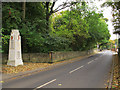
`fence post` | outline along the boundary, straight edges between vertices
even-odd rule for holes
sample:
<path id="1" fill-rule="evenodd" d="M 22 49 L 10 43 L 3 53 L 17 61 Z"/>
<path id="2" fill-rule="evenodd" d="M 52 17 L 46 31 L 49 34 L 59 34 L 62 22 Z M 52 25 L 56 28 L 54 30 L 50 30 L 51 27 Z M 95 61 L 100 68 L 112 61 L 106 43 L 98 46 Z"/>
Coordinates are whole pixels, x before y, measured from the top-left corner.
<path id="1" fill-rule="evenodd" d="M 49 55 L 50 57 L 50 63 L 53 63 L 53 51 L 50 51 Z"/>

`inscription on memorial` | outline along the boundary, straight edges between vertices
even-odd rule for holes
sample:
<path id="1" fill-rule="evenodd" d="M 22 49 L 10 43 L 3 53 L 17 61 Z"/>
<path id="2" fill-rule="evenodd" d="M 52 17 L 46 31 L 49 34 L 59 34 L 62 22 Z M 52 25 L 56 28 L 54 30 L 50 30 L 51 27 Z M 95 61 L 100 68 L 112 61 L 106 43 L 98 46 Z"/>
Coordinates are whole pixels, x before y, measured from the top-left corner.
<path id="1" fill-rule="evenodd" d="M 17 54 L 17 59 L 20 59 L 20 51 L 18 51 Z"/>
<path id="2" fill-rule="evenodd" d="M 14 41 L 11 41 L 11 49 L 14 49 L 15 45 L 14 47 Z"/>
<path id="3" fill-rule="evenodd" d="M 20 42 L 17 41 L 16 44 L 17 45 L 16 50 L 19 50 L 20 48 L 20 44 L 19 46 Z"/>
<path id="4" fill-rule="evenodd" d="M 10 60 L 14 60 L 15 58 L 14 57 L 14 53 L 15 55 L 14 51 L 10 51 Z"/>

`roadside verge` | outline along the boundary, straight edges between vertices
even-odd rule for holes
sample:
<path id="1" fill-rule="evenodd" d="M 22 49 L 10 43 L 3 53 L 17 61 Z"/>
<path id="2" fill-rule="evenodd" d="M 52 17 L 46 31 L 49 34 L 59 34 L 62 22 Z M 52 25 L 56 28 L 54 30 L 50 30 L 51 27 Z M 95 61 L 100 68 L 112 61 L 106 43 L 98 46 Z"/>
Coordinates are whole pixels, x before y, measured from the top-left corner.
<path id="1" fill-rule="evenodd" d="M 112 63 L 113 61 L 111 72 L 110 80 L 109 81 L 108 88 L 113 88 L 117 90 L 120 90 L 120 60 L 118 56 L 118 54 L 114 54 L 113 56 L 113 60 Z"/>

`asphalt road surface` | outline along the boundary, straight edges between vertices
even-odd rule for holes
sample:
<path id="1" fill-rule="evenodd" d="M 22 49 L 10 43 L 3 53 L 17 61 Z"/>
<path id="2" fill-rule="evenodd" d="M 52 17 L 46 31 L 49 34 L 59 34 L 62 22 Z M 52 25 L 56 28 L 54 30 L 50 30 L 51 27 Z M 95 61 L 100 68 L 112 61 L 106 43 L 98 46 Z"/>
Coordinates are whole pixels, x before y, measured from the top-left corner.
<path id="1" fill-rule="evenodd" d="M 76 61 L 72 63 L 70 63 L 53 68 L 49 70 L 40 72 L 29 76 L 12 80 L 11 80 L 2 84 L 3 88 L 34 88 L 36 90 L 39 88 L 105 88 L 105 84 L 108 77 L 108 74 L 110 70 L 112 63 L 112 53 L 113 52 L 105 50 L 107 51 L 104 51 L 95 55 L 85 58 L 81 60 Z"/>

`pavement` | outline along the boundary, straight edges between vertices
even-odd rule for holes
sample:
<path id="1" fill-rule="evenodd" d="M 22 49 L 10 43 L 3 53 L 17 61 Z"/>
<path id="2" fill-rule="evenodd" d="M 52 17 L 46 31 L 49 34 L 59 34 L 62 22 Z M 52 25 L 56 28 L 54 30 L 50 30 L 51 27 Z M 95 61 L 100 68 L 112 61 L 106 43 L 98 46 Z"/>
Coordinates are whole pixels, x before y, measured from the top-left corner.
<path id="1" fill-rule="evenodd" d="M 96 54 L 92 56 L 77 60 L 73 62 L 64 64 L 62 65 L 57 66 L 47 70 L 40 72 L 38 72 L 34 74 L 28 75 L 27 77 L 23 77 L 17 78 L 7 81 L 2 84 L 3 88 L 33 88 L 35 90 L 39 88 L 105 88 L 106 80 L 107 82 L 109 72 L 111 68 L 112 62 L 112 57 L 113 53 L 110 51 L 103 51 L 103 52 Z"/>
<path id="2" fill-rule="evenodd" d="M 120 90 L 120 66 L 119 57 L 117 53 L 113 55 L 114 59 L 113 57 L 113 64 L 111 72 L 111 77 L 109 87 L 111 87 L 117 90 Z"/>

